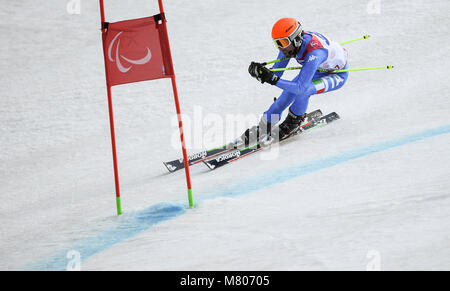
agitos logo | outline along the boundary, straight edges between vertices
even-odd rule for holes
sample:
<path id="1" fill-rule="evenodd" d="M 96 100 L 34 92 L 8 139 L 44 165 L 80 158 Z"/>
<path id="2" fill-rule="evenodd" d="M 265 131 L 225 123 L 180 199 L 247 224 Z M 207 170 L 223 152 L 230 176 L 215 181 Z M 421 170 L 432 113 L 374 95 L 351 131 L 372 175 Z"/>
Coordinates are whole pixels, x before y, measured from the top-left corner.
<path id="1" fill-rule="evenodd" d="M 151 61 L 152 55 L 150 48 L 146 46 L 146 54 L 143 58 L 135 60 L 126 57 L 120 54 L 120 47 L 121 39 L 119 38 L 123 32 L 123 31 L 117 34 L 111 42 L 108 49 L 108 57 L 111 62 L 116 63 L 118 70 L 122 73 L 126 73 L 132 69 L 134 65 L 144 65 Z M 114 49 L 115 46 L 115 51 Z"/>

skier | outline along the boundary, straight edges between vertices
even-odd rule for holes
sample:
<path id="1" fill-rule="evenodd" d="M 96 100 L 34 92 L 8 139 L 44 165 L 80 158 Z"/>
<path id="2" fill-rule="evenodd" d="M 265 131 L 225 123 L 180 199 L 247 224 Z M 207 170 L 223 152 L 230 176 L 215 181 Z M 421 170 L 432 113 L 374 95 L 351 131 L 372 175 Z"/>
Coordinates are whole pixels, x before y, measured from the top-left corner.
<path id="1" fill-rule="evenodd" d="M 302 25 L 295 18 L 282 18 L 275 23 L 272 30 L 272 39 L 279 50 L 278 59 L 287 57 L 294 58 L 303 66 L 299 74 L 291 81 L 281 79 L 284 71 L 273 72 L 261 63 L 251 62 L 248 70 L 250 75 L 262 83 L 268 83 L 278 87 L 284 91 L 263 115 L 258 125 L 246 130 L 237 143 L 243 143 L 247 146 L 259 141 L 269 144 L 275 139 L 271 133 L 274 125 L 280 120 L 282 112 L 290 105 L 288 117 L 278 126 L 278 139 L 282 140 L 296 131 L 304 120 L 310 97 L 315 94 L 319 94 L 339 89 L 347 82 L 348 72 L 340 73 L 331 73 L 319 71 L 317 69 L 336 70 L 347 68 L 347 51 L 338 44 L 320 33 L 303 31 Z M 291 59 L 286 59 L 275 64 L 272 68 L 285 68 Z"/>

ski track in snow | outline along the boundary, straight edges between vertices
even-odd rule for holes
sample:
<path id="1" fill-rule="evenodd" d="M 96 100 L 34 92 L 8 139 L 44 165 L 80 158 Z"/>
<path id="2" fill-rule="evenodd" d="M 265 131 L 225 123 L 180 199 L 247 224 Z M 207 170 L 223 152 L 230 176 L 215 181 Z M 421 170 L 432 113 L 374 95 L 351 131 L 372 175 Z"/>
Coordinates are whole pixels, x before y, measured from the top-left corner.
<path id="1" fill-rule="evenodd" d="M 270 37 L 271 26 L 279 17 L 299 17 L 308 30 L 321 32 L 339 42 L 370 33 L 371 39 L 348 45 L 350 67 L 359 67 L 394 64 L 395 70 L 352 73 L 346 85 L 339 91 L 311 98 L 309 110 L 337 111 L 342 119 L 322 129 L 316 130 L 281 146 L 279 157 L 270 161 L 264 151 L 211 173 L 200 164 L 191 168 L 196 209 L 187 209 L 186 185 L 183 171 L 167 174 L 161 162 L 181 155 L 171 85 L 167 79 L 113 87 L 120 179 L 125 215 L 115 216 L 114 188 L 98 2 L 82 1 L 81 15 L 69 15 L 66 11 L 67 1 L 9 1 L 0 13 L 0 31 L 6 40 L 0 51 L 2 74 L 0 81 L 0 225 L 0 269 L 65 269 L 70 260 L 66 251 L 80 251 L 83 270 L 300 270 L 365 269 L 372 251 L 381 255 L 381 269 L 450 269 L 450 153 L 450 97 L 449 66 L 450 2 L 446 0 L 381 1 L 381 14 L 367 14 L 367 1 L 285 1 L 282 7 L 272 1 L 251 0 L 247 1 L 165 1 L 169 33 L 182 108 L 188 145 L 199 132 L 190 130 L 191 114 L 201 106 L 204 114 L 261 114 L 280 93 L 278 88 L 259 84 L 248 76 L 247 68 L 250 61 L 268 61 L 277 55 Z M 130 1 L 110 0 L 106 8 L 107 21 L 115 21 L 157 14 L 157 1 L 137 0 Z M 283 78 L 293 78 L 296 72 L 290 71 Z M 239 125 L 236 131 L 241 132 L 246 125 Z M 191 146 L 189 154 L 200 149 Z"/>

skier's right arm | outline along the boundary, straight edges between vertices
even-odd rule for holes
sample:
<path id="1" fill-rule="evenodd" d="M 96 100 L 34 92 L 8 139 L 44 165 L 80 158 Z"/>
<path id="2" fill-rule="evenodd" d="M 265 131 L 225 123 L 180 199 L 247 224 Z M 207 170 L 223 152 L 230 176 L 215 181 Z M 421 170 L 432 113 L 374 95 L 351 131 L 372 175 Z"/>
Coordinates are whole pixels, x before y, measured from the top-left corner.
<path id="1" fill-rule="evenodd" d="M 299 74 L 299 78 L 297 78 L 297 81 L 277 80 L 276 86 L 288 92 L 292 93 L 296 95 L 300 95 L 306 93 L 310 95 L 315 94 L 316 92 L 315 86 L 312 85 L 312 80 L 320 65 L 327 60 L 328 56 L 328 50 L 321 48 L 309 53 L 305 57 L 306 62 L 304 64 Z"/>

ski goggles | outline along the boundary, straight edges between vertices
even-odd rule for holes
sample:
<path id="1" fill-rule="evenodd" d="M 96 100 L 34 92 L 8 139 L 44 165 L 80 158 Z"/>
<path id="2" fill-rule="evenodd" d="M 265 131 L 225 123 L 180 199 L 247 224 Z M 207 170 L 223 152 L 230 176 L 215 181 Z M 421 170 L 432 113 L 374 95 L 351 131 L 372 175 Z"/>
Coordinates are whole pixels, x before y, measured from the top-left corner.
<path id="1" fill-rule="evenodd" d="M 273 39 L 275 46 L 282 49 L 286 48 L 293 43 L 294 43 L 295 48 L 301 45 L 303 41 L 303 30 L 300 24 L 295 31 L 290 35 L 287 37 L 279 38 L 277 39 Z"/>
<path id="2" fill-rule="evenodd" d="M 288 47 L 291 43 L 291 39 L 290 41 L 289 37 L 284 37 L 286 38 L 275 39 L 273 40 L 275 44 L 276 47 L 279 48 L 284 48 Z"/>

